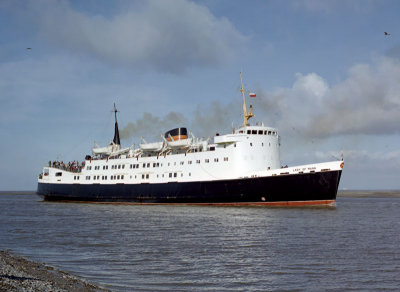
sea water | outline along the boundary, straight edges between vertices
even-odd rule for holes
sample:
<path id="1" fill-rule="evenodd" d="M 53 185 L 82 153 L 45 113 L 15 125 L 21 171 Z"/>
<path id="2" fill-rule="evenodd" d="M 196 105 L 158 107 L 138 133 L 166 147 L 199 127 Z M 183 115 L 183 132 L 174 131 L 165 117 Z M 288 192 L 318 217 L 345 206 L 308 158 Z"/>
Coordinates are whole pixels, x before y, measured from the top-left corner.
<path id="1" fill-rule="evenodd" d="M 157 205 L 151 206 L 44 202 L 32 193 L 20 195 L 6 193 L 0 194 L 0 249 L 9 249 L 20 255 L 45 263 L 116 291 L 269 291 L 278 290 L 303 291 L 398 290 L 400 286 L 400 199 L 397 192 L 384 197 L 379 192 L 372 197 L 353 196 L 349 191 L 345 197 L 338 196 L 336 207 L 232 207 Z"/>

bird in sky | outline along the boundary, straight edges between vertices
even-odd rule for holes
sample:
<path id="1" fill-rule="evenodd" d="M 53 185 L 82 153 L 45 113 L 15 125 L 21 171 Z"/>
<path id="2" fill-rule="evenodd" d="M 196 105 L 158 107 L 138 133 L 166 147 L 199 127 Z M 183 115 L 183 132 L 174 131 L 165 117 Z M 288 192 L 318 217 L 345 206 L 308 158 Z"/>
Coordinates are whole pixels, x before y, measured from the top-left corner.
<path id="1" fill-rule="evenodd" d="M 385 37 L 386 36 L 389 36 L 391 34 L 387 32 L 384 32 Z"/>
<path id="2" fill-rule="evenodd" d="M 28 47 L 29 48 L 25 48 L 28 50 L 32 50 L 32 48 Z"/>

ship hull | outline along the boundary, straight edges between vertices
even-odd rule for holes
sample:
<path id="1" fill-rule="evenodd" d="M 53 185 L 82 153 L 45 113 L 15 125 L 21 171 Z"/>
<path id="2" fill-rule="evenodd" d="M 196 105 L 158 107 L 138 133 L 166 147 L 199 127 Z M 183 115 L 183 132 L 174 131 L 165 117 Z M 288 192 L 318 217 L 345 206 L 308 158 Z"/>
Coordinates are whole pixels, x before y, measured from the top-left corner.
<path id="1" fill-rule="evenodd" d="M 43 183 L 38 184 L 37 194 L 49 201 L 66 201 L 132 203 L 145 204 L 177 204 L 181 203 L 188 204 L 261 205 L 300 205 L 331 204 L 335 202 L 341 174 L 341 170 L 321 172 L 238 179 L 189 182 L 150 183 L 136 184 L 77 184 Z"/>

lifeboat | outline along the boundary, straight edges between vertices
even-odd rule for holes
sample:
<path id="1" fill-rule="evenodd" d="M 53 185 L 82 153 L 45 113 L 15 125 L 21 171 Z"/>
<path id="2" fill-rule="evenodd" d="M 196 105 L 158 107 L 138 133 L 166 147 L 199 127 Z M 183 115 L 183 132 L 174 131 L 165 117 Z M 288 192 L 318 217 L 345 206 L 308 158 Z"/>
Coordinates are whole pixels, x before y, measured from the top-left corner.
<path id="1" fill-rule="evenodd" d="M 110 155 L 115 152 L 119 150 L 120 150 L 120 145 L 116 144 L 112 141 L 111 141 L 110 145 L 109 145 L 105 147 L 98 147 L 96 143 L 96 145 L 97 147 L 92 148 L 92 151 L 93 155 L 106 155 L 106 156 Z"/>
<path id="2" fill-rule="evenodd" d="M 185 139 L 179 140 L 167 142 L 169 148 L 170 147 L 172 149 L 176 149 L 189 148 L 192 144 L 192 139 L 190 138 Z"/>
<path id="3" fill-rule="evenodd" d="M 139 146 L 142 151 L 157 152 L 158 152 L 162 150 L 164 146 L 164 142 L 156 142 L 152 143 L 149 143 L 139 144 Z"/>

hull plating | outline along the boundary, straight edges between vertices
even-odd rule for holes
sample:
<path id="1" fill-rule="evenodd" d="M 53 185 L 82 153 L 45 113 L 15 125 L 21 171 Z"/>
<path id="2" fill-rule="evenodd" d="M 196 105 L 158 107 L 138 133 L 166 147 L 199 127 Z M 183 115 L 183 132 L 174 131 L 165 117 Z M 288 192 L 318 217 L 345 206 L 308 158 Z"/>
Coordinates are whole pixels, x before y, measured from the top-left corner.
<path id="1" fill-rule="evenodd" d="M 222 204 L 255 203 L 252 205 L 292 205 L 321 204 L 331 204 L 335 202 L 340 179 L 341 171 L 327 171 L 314 173 L 300 174 L 228 180 L 193 182 L 175 182 L 156 184 L 56 184 L 38 183 L 37 194 L 47 200 L 70 201 L 105 202 L 157 203 L 176 203 L 203 204 L 218 203 Z"/>

